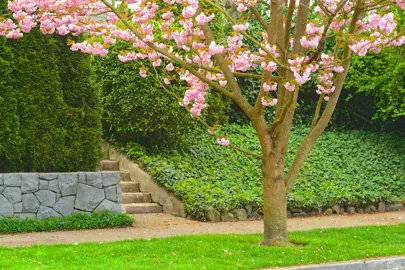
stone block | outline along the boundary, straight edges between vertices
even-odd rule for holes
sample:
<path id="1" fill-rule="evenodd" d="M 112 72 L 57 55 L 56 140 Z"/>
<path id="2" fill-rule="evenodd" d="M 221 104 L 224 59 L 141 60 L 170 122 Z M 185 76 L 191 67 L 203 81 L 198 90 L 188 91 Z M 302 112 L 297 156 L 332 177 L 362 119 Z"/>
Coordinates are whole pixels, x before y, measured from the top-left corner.
<path id="1" fill-rule="evenodd" d="M 6 187 L 4 186 L 0 186 L 0 194 L 3 192 Z"/>
<path id="2" fill-rule="evenodd" d="M 22 201 L 22 197 L 21 190 L 19 187 L 6 187 L 2 194 L 6 198 L 13 204 L 14 204 L 18 203 Z"/>
<path id="3" fill-rule="evenodd" d="M 340 204 L 335 204 L 332 206 L 332 210 L 334 214 L 339 214 L 340 212 L 340 207 L 341 209 Z"/>
<path id="4" fill-rule="evenodd" d="M 246 210 L 244 209 L 236 209 L 238 210 L 235 210 L 231 213 L 237 218 L 235 219 L 240 220 L 242 221 L 247 220 L 248 216 Z"/>
<path id="5" fill-rule="evenodd" d="M 7 199 L 2 195 L 0 195 L 0 216 L 6 216 L 10 217 L 13 216 L 14 213 L 13 208 L 13 204 Z"/>
<path id="6" fill-rule="evenodd" d="M 47 190 L 41 190 L 35 193 L 35 194 L 40 203 L 44 206 L 51 207 L 51 208 L 55 205 L 56 201 L 56 195 L 54 192 Z"/>
<path id="7" fill-rule="evenodd" d="M 348 206 L 347 209 L 347 213 L 350 214 L 354 214 L 356 212 L 356 208 L 353 206 Z"/>
<path id="8" fill-rule="evenodd" d="M 379 202 L 378 207 L 378 211 L 381 212 L 385 212 L 386 210 L 386 206 L 385 202 Z"/>
<path id="9" fill-rule="evenodd" d="M 79 210 L 88 211 L 94 211 L 94 210 L 105 198 L 105 194 L 103 189 L 99 189 L 88 185 L 80 184 L 79 184 L 74 208 Z"/>
<path id="10" fill-rule="evenodd" d="M 28 213 L 35 213 L 38 211 L 40 204 L 40 203 L 37 198 L 34 194 L 23 194 L 22 197 L 22 202 L 23 212 Z"/>
<path id="11" fill-rule="evenodd" d="M 86 173 L 78 173 L 78 179 L 79 183 L 86 184 Z"/>
<path id="12" fill-rule="evenodd" d="M 107 211 L 112 212 L 116 212 L 120 213 L 122 212 L 121 207 L 120 205 L 116 203 L 105 199 L 100 204 L 95 210 L 97 212 Z"/>
<path id="13" fill-rule="evenodd" d="M 14 207 L 14 213 L 22 213 L 22 202 L 15 204 Z"/>
<path id="14" fill-rule="evenodd" d="M 119 184 L 120 180 L 120 173 L 118 172 L 102 172 L 102 175 L 103 187 L 106 187 Z"/>
<path id="15" fill-rule="evenodd" d="M 105 193 L 106 199 L 111 201 L 116 202 L 118 201 L 117 190 L 117 186 L 113 186 L 105 188 Z"/>
<path id="16" fill-rule="evenodd" d="M 215 209 L 216 208 L 210 207 L 207 212 L 206 217 L 208 221 L 213 222 L 219 222 L 221 220 L 221 216 L 220 212 Z"/>
<path id="17" fill-rule="evenodd" d="M 58 174 L 52 173 L 41 173 L 39 176 L 40 179 L 49 181 L 56 180 L 58 178 Z"/>
<path id="18" fill-rule="evenodd" d="M 77 193 L 78 183 L 78 175 L 76 174 L 68 173 L 66 174 L 60 174 L 58 180 L 59 180 L 59 184 L 60 192 L 62 195 L 63 196 L 75 195 Z"/>
<path id="19" fill-rule="evenodd" d="M 35 192 L 39 190 L 39 176 L 36 174 L 22 174 L 22 183 L 21 187 L 22 193 L 26 194 L 27 193 L 31 193 Z"/>
<path id="20" fill-rule="evenodd" d="M 0 174 L 0 186 L 4 185 L 3 174 Z"/>
<path id="21" fill-rule="evenodd" d="M 86 184 L 97 188 L 103 188 L 103 182 L 101 173 L 97 172 L 89 172 L 91 173 L 86 173 Z"/>
<path id="22" fill-rule="evenodd" d="M 386 207 L 386 211 L 398 211 L 404 209 L 404 205 L 400 203 L 397 203 L 393 204 L 387 204 Z M 4 192 L 3 193 L 4 195 Z"/>
<path id="23" fill-rule="evenodd" d="M 53 208 L 53 209 L 59 213 L 64 216 L 68 216 L 72 215 L 74 209 L 75 197 L 76 196 L 70 196 L 66 197 L 63 197 L 58 200 Z"/>
<path id="24" fill-rule="evenodd" d="M 17 213 L 13 216 L 18 217 L 21 219 L 31 218 L 32 219 L 36 219 L 36 214 L 34 213 Z"/>
<path id="25" fill-rule="evenodd" d="M 42 219 L 50 217 L 60 217 L 61 215 L 54 210 L 48 207 L 41 205 L 39 208 L 37 215 L 37 219 Z"/>
<path id="26" fill-rule="evenodd" d="M 21 174 L 12 173 L 10 174 L 4 174 L 3 177 L 4 182 L 4 186 L 17 187 L 21 187 L 21 181 L 22 179 Z"/>
<path id="27" fill-rule="evenodd" d="M 52 191 L 56 193 L 60 193 L 59 183 L 58 179 L 54 179 L 56 180 L 51 180 L 49 183 L 48 190 Z"/>
<path id="28" fill-rule="evenodd" d="M 368 205 L 364 207 L 364 212 L 367 213 L 376 212 L 377 208 L 373 205 Z"/>
<path id="29" fill-rule="evenodd" d="M 231 213 L 226 213 L 222 215 L 221 216 L 221 221 L 225 222 L 229 221 L 233 221 L 236 220 L 235 216 Z"/>
<path id="30" fill-rule="evenodd" d="M 48 190 L 49 184 L 51 182 L 44 180 L 40 180 L 39 183 L 39 189 L 42 190 Z"/>
<path id="31" fill-rule="evenodd" d="M 325 215 L 332 215 L 333 213 L 333 212 L 332 208 L 327 208 L 324 212 Z"/>

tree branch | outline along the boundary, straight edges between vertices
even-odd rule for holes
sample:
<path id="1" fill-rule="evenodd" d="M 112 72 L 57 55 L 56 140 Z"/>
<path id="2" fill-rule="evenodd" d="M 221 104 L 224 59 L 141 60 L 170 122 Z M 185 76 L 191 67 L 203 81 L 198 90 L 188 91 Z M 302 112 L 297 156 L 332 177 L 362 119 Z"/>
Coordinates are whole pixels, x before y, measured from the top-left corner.
<path id="1" fill-rule="evenodd" d="M 350 63 L 349 59 L 351 54 L 348 41 L 346 41 L 344 45 L 344 50 L 342 58 L 346 59 L 343 64 L 344 72 L 338 74 L 335 81 L 335 91 L 329 95 L 329 100 L 323 112 L 321 117 L 315 126 L 311 129 L 302 142 L 298 150 L 295 158 L 286 176 L 286 181 L 287 193 L 291 189 L 299 172 L 307 157 L 313 145 L 316 141 L 318 137 L 322 134 L 331 118 L 337 104 L 341 92 L 350 67 Z M 353 15 L 353 19 L 350 26 L 349 34 L 353 33 L 355 29 L 357 21 L 363 17 L 366 6 L 365 5 L 365 0 L 357 0 L 355 11 Z"/>

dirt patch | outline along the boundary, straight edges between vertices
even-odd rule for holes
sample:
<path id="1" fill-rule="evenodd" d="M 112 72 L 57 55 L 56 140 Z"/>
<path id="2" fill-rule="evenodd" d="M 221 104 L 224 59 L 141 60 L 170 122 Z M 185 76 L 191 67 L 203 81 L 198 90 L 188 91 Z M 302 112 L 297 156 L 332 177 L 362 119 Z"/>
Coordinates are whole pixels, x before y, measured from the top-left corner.
<path id="1" fill-rule="evenodd" d="M 178 235 L 208 234 L 212 233 L 219 234 L 235 234 L 262 233 L 263 229 L 263 224 L 262 220 L 256 220 L 233 222 L 207 223 L 189 220 L 165 214 L 141 214 L 133 216 L 137 219 L 132 228 L 73 231 L 66 231 L 35 233 L 29 233 L 14 235 L 0 235 L 0 246 L 12 247 L 17 246 L 28 246 L 38 244 L 68 244 L 88 242 L 103 242 L 124 240 L 131 239 L 144 239 L 168 237 Z M 331 228 L 372 225 L 385 225 L 405 223 L 405 211 L 394 212 L 370 214 L 354 215 L 295 218 L 288 220 L 288 228 L 290 231 L 301 230 L 308 230 L 318 228 Z"/>

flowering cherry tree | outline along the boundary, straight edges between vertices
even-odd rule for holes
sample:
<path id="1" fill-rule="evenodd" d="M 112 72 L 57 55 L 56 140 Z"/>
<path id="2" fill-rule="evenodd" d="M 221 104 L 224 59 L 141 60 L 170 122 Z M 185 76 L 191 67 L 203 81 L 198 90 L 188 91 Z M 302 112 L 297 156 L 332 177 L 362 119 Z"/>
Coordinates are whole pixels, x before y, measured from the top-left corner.
<path id="1" fill-rule="evenodd" d="M 214 127 L 208 129 L 216 137 L 219 145 L 235 148 L 262 160 L 264 204 L 264 245 L 284 245 L 288 244 L 286 207 L 288 194 L 312 146 L 325 129 L 335 108 L 349 68 L 352 54 L 363 56 L 368 52 L 377 53 L 385 46 L 399 46 L 405 43 L 404 35 L 396 30 L 395 8 L 405 9 L 405 0 L 231 0 L 236 10 L 231 14 L 215 0 L 129 0 L 117 3 L 113 0 L 13 0 L 8 2 L 9 13 L 0 18 L 0 35 L 10 38 L 18 38 L 38 26 L 43 34 L 76 35 L 85 34 L 86 41 L 71 44 L 72 50 L 103 56 L 109 54 L 109 47 L 119 39 L 131 45 L 131 50 L 120 52 L 118 57 L 122 62 L 149 59 L 162 76 L 162 85 L 170 86 L 171 81 L 177 75 L 189 85 L 180 104 L 188 109 L 193 117 L 198 118 L 206 106 L 205 96 L 208 91 L 217 91 L 236 103 L 251 121 L 256 131 L 261 147 L 261 154 L 249 153 L 233 145 L 226 137 L 217 135 Z M 311 79 L 318 82 L 314 92 L 319 98 L 309 132 L 303 140 L 290 167 L 285 169 L 285 158 L 293 119 L 300 87 Z M 255 103 L 251 105 L 243 96 L 243 90 L 238 83 L 237 77 L 257 79 L 261 82 Z M 232 26 L 225 41 L 217 40 L 211 24 L 217 13 L 223 15 Z M 254 38 L 248 27 L 252 20 L 257 20 L 263 28 L 260 39 Z M 263 110 L 270 106 L 275 106 L 275 117 L 273 123 L 266 123 Z M 141 68 L 139 72 L 142 77 L 148 77 L 154 71 Z M 332 45 L 325 48 L 326 41 Z"/>

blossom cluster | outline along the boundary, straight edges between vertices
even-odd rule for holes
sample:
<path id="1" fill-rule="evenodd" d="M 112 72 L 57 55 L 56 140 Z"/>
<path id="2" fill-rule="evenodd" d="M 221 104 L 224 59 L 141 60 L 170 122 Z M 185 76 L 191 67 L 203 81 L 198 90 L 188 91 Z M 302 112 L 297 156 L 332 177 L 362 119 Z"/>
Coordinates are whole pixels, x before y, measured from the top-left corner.
<path id="1" fill-rule="evenodd" d="M 363 56 L 370 51 L 377 53 L 385 46 L 400 46 L 405 44 L 405 37 L 397 34 L 395 17 L 386 4 L 371 9 L 354 24 L 355 32 L 348 35 L 357 1 L 347 0 L 341 8 L 339 0 L 324 0 L 322 6 L 316 6 L 315 11 L 306 27 L 305 33 L 299 40 L 305 52 L 297 55 L 288 54 L 292 49 L 292 42 L 285 48 L 280 48 L 278 44 L 270 44 L 266 30 L 261 33 L 261 38 L 257 39 L 252 49 L 252 40 L 246 42 L 250 23 L 242 15 L 233 26 L 225 41 L 212 40 L 206 36 L 206 26 L 211 24 L 216 18 L 215 9 L 203 7 L 198 0 L 164 0 L 160 1 L 142 0 L 126 0 L 132 8 L 130 14 L 118 14 L 116 7 L 112 8 L 112 1 L 100 0 L 9 0 L 8 7 L 13 16 L 6 18 L 0 17 L 0 35 L 12 39 L 21 37 L 35 27 L 39 27 L 43 34 L 80 35 L 85 33 L 90 39 L 72 44 L 72 50 L 103 56 L 107 55 L 112 44 L 122 40 L 133 47 L 129 50 L 120 52 L 118 59 L 123 62 L 149 59 L 153 67 L 162 70 L 162 79 L 166 85 L 170 85 L 172 79 L 175 75 L 188 84 L 184 97 L 180 105 L 188 108 L 193 117 L 199 117 L 206 106 L 206 95 L 210 88 L 208 82 L 232 91 L 223 71 L 218 65 L 217 57 L 223 57 L 231 72 L 243 73 L 257 68 L 268 75 L 258 91 L 262 106 L 277 106 L 277 90 L 297 91 L 303 84 L 316 77 L 318 82 L 316 93 L 325 95 L 325 99 L 335 91 L 334 78 L 337 73 L 344 72 L 338 54 L 317 54 L 324 37 L 330 34 L 344 38 L 348 41 L 350 49 L 357 55 Z M 257 4 L 257 0 L 231 0 L 241 14 Z M 389 4 L 405 9 L 405 0 L 388 0 Z M 290 75 L 277 81 L 273 80 L 281 70 Z M 139 71 L 140 77 L 147 77 L 149 71 L 142 67 Z M 226 139 L 219 139 L 220 145 L 229 145 Z M 372 1 L 368 0 L 366 5 L 374 5 Z M 289 59 L 283 59 L 281 55 L 287 55 Z"/>

